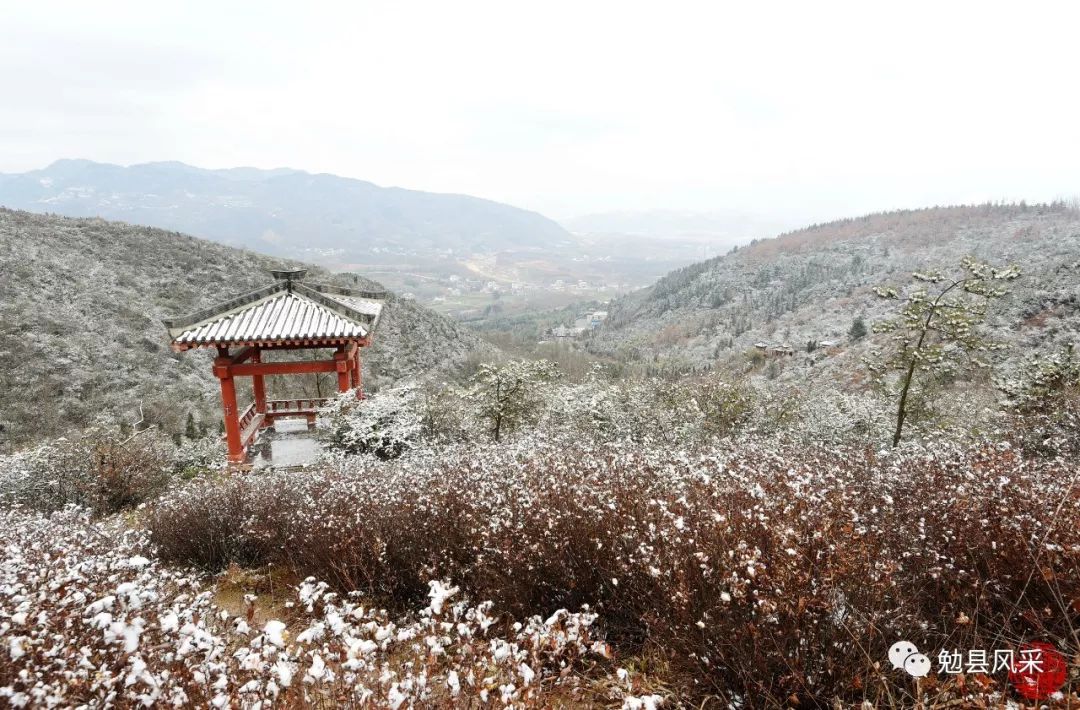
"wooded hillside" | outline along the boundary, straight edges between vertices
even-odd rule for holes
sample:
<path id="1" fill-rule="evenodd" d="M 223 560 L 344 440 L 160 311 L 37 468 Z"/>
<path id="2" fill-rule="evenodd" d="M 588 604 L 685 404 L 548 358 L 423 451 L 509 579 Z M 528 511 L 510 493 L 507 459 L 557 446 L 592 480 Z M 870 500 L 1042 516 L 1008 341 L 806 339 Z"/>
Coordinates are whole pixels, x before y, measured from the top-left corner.
<path id="1" fill-rule="evenodd" d="M 77 219 L 0 209 L 0 262 L 5 270 L 0 282 L 0 449 L 74 431 L 101 418 L 134 422 L 142 416 L 173 431 L 183 426 L 189 412 L 203 425 L 217 428 L 218 387 L 206 352 L 172 353 L 162 319 L 194 311 L 269 282 L 267 270 L 295 264 L 176 233 L 97 219 Z M 391 297 L 365 362 L 368 388 L 461 362 L 476 348 L 490 351 L 490 347 L 453 322 L 409 301 Z M 381 287 L 356 275 L 333 275 L 313 269 L 310 278 L 367 288 Z"/>

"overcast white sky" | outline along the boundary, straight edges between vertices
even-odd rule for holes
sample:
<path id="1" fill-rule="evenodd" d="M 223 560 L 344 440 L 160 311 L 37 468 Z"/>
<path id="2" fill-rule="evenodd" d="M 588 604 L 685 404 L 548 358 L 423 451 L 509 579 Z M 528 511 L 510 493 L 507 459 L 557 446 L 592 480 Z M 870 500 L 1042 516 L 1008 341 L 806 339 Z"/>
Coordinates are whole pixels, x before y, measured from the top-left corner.
<path id="1" fill-rule="evenodd" d="M 10 3 L 0 22 L 0 173 L 29 170 L 68 156 L 125 164 L 173 159 L 205 167 L 286 166 L 426 190 L 468 193 L 535 209 L 557 218 L 598 211 L 634 209 L 738 210 L 785 217 L 823 219 L 888 208 L 1006 198 L 1038 200 L 1080 194 L 1080 4 L 741 2 L 456 2 L 244 3 L 235 2 Z"/>

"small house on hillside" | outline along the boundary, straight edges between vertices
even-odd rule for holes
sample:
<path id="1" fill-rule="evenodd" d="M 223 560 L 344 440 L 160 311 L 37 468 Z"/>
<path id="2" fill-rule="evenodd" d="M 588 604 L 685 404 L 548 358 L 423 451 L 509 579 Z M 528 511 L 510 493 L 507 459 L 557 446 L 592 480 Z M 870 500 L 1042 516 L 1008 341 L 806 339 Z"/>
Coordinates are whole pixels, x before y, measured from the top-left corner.
<path id="1" fill-rule="evenodd" d="M 789 344 L 785 343 L 784 344 L 773 346 L 768 349 L 767 355 L 771 357 L 777 357 L 794 356 L 794 350 Z"/>

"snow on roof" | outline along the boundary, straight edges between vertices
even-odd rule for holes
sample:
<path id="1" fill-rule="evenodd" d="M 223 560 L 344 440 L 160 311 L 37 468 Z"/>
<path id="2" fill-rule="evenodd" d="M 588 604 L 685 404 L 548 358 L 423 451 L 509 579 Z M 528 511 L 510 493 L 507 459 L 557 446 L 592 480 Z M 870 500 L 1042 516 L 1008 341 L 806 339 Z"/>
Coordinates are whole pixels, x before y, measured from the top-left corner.
<path id="1" fill-rule="evenodd" d="M 291 279 L 280 279 L 275 284 L 203 310 L 188 317 L 165 321 L 174 349 L 182 350 L 196 347 L 242 345 L 308 344 L 331 344 L 366 338 L 377 324 L 383 305 L 383 293 L 355 291 L 336 287 L 305 283 Z"/>

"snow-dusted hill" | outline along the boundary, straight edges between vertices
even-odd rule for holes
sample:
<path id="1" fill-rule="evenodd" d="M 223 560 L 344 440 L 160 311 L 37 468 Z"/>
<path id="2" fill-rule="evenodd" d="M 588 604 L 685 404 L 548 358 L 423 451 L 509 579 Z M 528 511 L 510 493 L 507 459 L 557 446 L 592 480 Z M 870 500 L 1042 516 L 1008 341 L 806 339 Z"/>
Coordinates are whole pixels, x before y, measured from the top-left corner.
<path id="1" fill-rule="evenodd" d="M 269 282 L 268 269 L 284 265 L 280 260 L 167 231 L 95 219 L 75 219 L 0 209 L 0 393 L 0 449 L 75 430 L 104 415 L 107 419 L 137 417 L 140 403 L 148 420 L 160 422 L 167 430 L 181 427 L 189 412 L 216 429 L 219 392 L 206 352 L 171 353 L 162 318 L 185 314 Z M 391 297 L 365 362 L 368 388 L 458 363 L 477 349 L 490 352 L 492 348 L 459 325 L 410 301 Z M 312 278 L 371 288 L 372 282 L 352 274 L 327 275 L 314 268 Z"/>
<path id="2" fill-rule="evenodd" d="M 861 354 L 877 340 L 873 334 L 857 344 L 849 342 L 848 332 L 855 318 L 861 316 L 869 327 L 895 306 L 875 297 L 871 287 L 887 283 L 906 286 L 913 270 L 956 267 L 965 255 L 1000 265 L 1017 264 L 1024 275 L 1011 285 L 1013 293 L 1001 303 L 991 322 L 1016 356 L 1053 350 L 1057 345 L 1080 340 L 1080 210 L 1061 203 L 1051 205 L 990 205 L 936 208 L 879 214 L 814 226 L 767 240 L 673 272 L 654 285 L 612 303 L 610 318 L 591 345 L 596 351 L 628 361 L 661 362 L 680 369 L 713 364 L 744 364 L 757 342 L 771 346 L 790 345 L 796 356 L 783 362 L 802 365 L 814 361 L 853 372 Z M 836 344 L 811 354 L 805 351 L 810 341 Z"/>

